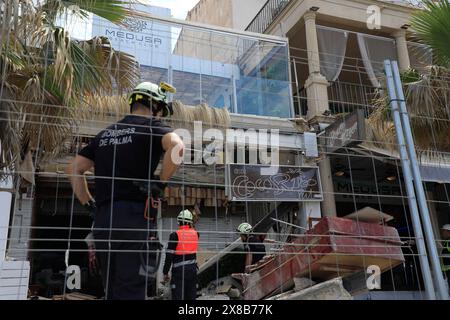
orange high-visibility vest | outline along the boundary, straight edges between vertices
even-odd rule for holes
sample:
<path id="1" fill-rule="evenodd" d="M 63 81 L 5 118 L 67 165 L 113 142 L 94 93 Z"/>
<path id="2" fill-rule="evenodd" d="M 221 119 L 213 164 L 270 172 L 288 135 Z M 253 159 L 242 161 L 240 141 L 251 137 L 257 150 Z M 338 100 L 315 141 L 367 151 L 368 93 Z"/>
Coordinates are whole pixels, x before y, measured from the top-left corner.
<path id="1" fill-rule="evenodd" d="M 182 255 L 193 254 L 197 253 L 198 247 L 198 236 L 197 231 L 189 226 L 180 226 L 177 231 L 178 239 L 178 243 L 175 251 L 175 255 Z"/>

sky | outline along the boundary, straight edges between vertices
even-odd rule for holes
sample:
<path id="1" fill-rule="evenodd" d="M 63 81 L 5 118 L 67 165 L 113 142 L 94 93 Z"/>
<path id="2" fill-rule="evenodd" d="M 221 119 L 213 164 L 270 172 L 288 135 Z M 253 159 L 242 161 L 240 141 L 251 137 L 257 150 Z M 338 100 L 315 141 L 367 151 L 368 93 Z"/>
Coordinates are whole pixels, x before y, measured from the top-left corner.
<path id="1" fill-rule="evenodd" d="M 200 0 L 145 0 L 147 1 L 142 1 L 140 2 L 156 6 L 163 7 L 171 9 L 172 13 L 172 16 L 175 18 L 184 20 L 186 18 L 187 12 L 195 6 L 199 1 Z"/>

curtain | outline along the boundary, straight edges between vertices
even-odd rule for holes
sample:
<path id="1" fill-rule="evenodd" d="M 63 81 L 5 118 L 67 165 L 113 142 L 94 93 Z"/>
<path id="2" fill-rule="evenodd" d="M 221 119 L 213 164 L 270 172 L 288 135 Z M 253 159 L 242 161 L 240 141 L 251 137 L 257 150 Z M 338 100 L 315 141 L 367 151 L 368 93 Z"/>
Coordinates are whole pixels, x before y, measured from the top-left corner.
<path id="1" fill-rule="evenodd" d="M 375 37 L 362 34 L 357 34 L 357 39 L 363 63 L 369 78 L 374 87 L 380 87 L 381 85 L 378 79 L 383 75 L 384 65 L 384 60 L 388 59 L 393 60 L 397 60 L 397 52 L 395 40 L 387 38 Z"/>
<path id="2" fill-rule="evenodd" d="M 317 26 L 317 32 L 319 48 L 320 62 L 320 71 L 323 76 L 325 76 L 328 81 L 336 81 L 338 78 L 341 72 L 345 58 L 348 36 L 348 32 L 342 30 L 332 29 L 320 26 Z"/>
<path id="3" fill-rule="evenodd" d="M 417 43 L 408 42 L 408 50 L 410 58 L 411 67 L 421 72 L 425 71 L 427 66 L 433 65 L 433 56 L 431 48 L 425 45 Z"/>

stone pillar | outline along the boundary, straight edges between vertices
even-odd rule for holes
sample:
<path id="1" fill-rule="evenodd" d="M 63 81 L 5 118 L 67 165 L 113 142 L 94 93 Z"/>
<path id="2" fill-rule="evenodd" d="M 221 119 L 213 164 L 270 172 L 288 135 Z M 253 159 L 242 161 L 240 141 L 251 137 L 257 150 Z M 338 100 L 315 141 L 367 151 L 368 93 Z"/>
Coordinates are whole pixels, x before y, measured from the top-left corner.
<path id="1" fill-rule="evenodd" d="M 313 12 L 307 12 L 304 16 L 306 36 L 306 40 L 308 59 L 309 73 L 309 77 L 305 83 L 305 87 L 307 91 L 308 109 L 307 119 L 311 119 L 316 116 L 321 115 L 324 111 L 328 110 L 328 91 L 327 93 L 328 82 L 324 76 L 320 74 L 320 61 L 316 25 L 315 20 L 317 15 Z"/>
<path id="2" fill-rule="evenodd" d="M 400 71 L 405 71 L 409 69 L 410 67 L 410 59 L 407 45 L 406 36 L 406 30 L 398 30 L 400 31 L 396 31 L 393 35 L 395 37 L 396 43 L 397 51 L 399 66 Z"/>
<path id="3" fill-rule="evenodd" d="M 305 233 L 308 225 L 308 220 L 306 211 L 305 204 L 304 202 L 299 202 L 299 209 L 297 217 L 297 221 L 296 224 L 301 227 L 298 231 L 301 234 Z M 304 160 L 305 160 L 303 156 L 299 154 L 298 153 L 295 157 L 295 165 L 297 166 L 301 166 L 305 165 Z"/>
<path id="4" fill-rule="evenodd" d="M 331 166 L 330 162 L 330 158 L 328 156 L 320 162 L 319 161 L 319 166 L 323 196 L 323 200 L 321 206 L 322 217 L 336 217 L 337 215 L 333 183 Z"/>
<path id="5" fill-rule="evenodd" d="M 304 15 L 306 37 L 306 41 L 308 58 L 309 74 L 316 73 L 320 73 L 320 63 L 318 43 L 316 24 L 315 22 L 316 18 L 316 14 L 313 12 L 309 12 Z"/>
<path id="6" fill-rule="evenodd" d="M 320 219 L 322 216 L 320 203 L 316 201 L 306 201 L 299 203 L 298 221 L 298 225 L 302 228 L 300 231 L 301 234 L 305 233 L 308 228 L 309 230 L 309 223 L 310 218 Z M 315 161 L 311 158 L 306 158 L 301 155 L 297 155 L 295 159 L 295 166 L 315 166 Z M 311 225 L 313 226 L 318 223 L 313 220 Z"/>

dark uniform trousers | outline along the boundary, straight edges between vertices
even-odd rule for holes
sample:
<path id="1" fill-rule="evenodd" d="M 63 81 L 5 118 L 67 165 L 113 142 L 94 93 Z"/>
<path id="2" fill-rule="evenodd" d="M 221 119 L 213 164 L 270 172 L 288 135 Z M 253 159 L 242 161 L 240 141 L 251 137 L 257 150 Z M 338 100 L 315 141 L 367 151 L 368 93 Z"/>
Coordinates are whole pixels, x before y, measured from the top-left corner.
<path id="1" fill-rule="evenodd" d="M 116 201 L 113 205 L 113 209 L 111 211 L 111 205 L 105 205 L 98 208 L 96 214 L 94 232 L 94 237 L 96 241 L 96 254 L 99 260 L 106 297 L 105 298 L 109 300 L 144 300 L 146 297 L 146 287 L 147 281 L 146 277 L 139 274 L 142 262 L 142 252 L 145 242 L 149 235 L 149 231 L 137 231 L 137 229 L 148 230 L 150 226 L 144 217 L 145 203 L 126 201 Z M 112 229 L 130 229 L 122 231 L 114 230 L 110 231 L 111 221 L 112 216 Z"/>
<path id="2" fill-rule="evenodd" d="M 179 267 L 172 267 L 172 275 L 171 284 L 172 300 L 195 300 L 197 295 L 197 263 L 190 263 L 192 264 L 177 266 Z"/>

